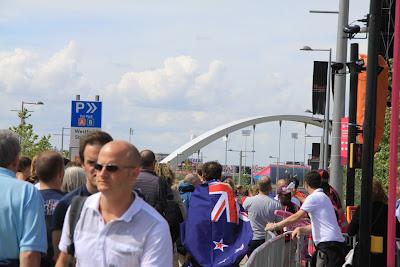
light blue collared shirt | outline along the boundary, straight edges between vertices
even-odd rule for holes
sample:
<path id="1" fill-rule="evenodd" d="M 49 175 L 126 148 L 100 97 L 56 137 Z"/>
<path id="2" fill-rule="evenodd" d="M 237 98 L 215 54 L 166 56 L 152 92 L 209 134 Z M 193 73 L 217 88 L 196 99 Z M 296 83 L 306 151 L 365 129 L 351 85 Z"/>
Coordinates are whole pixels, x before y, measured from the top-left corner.
<path id="1" fill-rule="evenodd" d="M 400 200 L 399 198 L 396 202 L 396 206 L 395 215 L 396 216 L 398 221 L 400 222 Z"/>
<path id="2" fill-rule="evenodd" d="M 44 204 L 42 196 L 32 184 L 15 179 L 15 173 L 8 169 L 0 167 L 0 256 L 0 260 L 7 259 L 18 259 L 20 252 L 27 251 L 32 251 L 46 253 L 47 249 L 47 244 L 46 229 L 44 213 Z"/>

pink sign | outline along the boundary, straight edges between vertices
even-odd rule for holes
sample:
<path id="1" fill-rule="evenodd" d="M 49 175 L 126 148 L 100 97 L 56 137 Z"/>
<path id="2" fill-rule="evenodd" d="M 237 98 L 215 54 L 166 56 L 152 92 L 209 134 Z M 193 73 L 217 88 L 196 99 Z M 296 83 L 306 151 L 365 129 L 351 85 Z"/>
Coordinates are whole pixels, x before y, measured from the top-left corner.
<path id="1" fill-rule="evenodd" d="M 348 126 L 349 118 L 347 117 L 343 117 L 341 120 L 341 134 L 340 143 L 341 141 L 340 150 L 341 165 L 345 165 L 347 164 L 348 152 Z"/>

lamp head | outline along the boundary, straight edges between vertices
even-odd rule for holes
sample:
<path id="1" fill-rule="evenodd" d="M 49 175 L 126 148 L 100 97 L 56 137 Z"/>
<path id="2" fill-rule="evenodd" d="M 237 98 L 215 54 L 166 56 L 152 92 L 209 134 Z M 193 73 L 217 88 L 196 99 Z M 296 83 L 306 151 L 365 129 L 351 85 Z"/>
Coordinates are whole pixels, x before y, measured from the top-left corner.
<path id="1" fill-rule="evenodd" d="M 41 101 L 39 101 L 35 104 L 39 105 L 43 105 L 45 104 Z"/>
<path id="2" fill-rule="evenodd" d="M 313 49 L 309 46 L 305 45 L 307 46 L 304 46 L 299 50 L 304 51 L 312 51 Z"/>
<path id="3" fill-rule="evenodd" d="M 345 26 L 343 30 L 345 34 L 346 33 L 349 34 L 354 34 L 352 35 L 359 33 L 361 28 L 360 27 L 359 25 L 349 25 Z"/>

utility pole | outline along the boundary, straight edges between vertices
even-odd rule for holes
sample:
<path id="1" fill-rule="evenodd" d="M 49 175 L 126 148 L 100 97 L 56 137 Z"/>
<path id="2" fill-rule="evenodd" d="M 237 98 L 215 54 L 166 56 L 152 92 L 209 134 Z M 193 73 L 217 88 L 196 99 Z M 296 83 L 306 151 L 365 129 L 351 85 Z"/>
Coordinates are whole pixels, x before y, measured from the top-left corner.
<path id="1" fill-rule="evenodd" d="M 352 144 L 356 145 L 357 127 L 356 123 L 357 107 L 357 97 L 358 77 L 359 67 L 357 63 L 359 59 L 359 52 L 358 43 L 351 44 L 350 58 L 350 81 L 349 104 L 349 112 L 348 135 L 348 152 L 347 171 L 346 194 L 346 206 L 350 206 L 354 205 L 354 199 L 355 177 L 355 169 L 354 165 L 350 164 L 351 153 L 350 146 Z"/>
<path id="2" fill-rule="evenodd" d="M 381 13 L 382 0 L 370 0 L 369 28 L 368 51 L 367 77 L 366 86 L 365 107 L 363 133 L 364 140 L 362 158 L 362 175 L 361 194 L 360 219 L 360 226 L 359 231 L 360 237 L 359 241 L 360 247 L 360 259 L 359 266 L 370 267 L 371 228 L 372 212 L 372 201 L 371 199 L 372 191 L 374 153 L 374 145 L 376 113 L 376 101 L 378 57 L 378 49 L 379 35 L 381 20 Z"/>
<path id="3" fill-rule="evenodd" d="M 342 182 L 343 178 L 340 154 L 340 122 L 345 112 L 345 97 L 346 75 L 345 76 L 346 69 L 342 68 L 335 76 L 334 89 L 334 96 L 332 133 L 331 135 L 332 139 L 330 178 L 331 185 L 335 188 L 342 200 L 343 198 L 343 184 Z M 343 30 L 348 23 L 349 11 L 349 0 L 339 0 L 339 9 L 338 20 L 337 35 L 336 58 L 336 62 L 344 64 L 346 63 L 347 49 L 347 37 Z"/>

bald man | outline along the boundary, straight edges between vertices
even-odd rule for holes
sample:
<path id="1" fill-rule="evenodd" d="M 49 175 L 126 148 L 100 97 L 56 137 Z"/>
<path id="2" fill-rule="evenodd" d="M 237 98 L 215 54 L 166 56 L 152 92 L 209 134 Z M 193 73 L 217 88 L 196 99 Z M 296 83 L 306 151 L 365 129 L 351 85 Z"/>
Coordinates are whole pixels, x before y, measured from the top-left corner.
<path id="1" fill-rule="evenodd" d="M 138 150 L 128 142 L 122 141 L 112 141 L 102 147 L 95 165 L 97 181 L 97 187 L 99 192 L 87 198 L 85 202 L 74 232 L 75 255 L 77 262 L 77 266 L 160 266 L 172 266 L 172 243 L 167 222 L 157 211 L 139 197 L 132 189 L 139 173 L 141 160 Z M 56 266 L 67 266 L 68 262 L 67 246 L 71 243 L 69 232 L 69 210 L 66 216 L 59 248 L 61 252 Z"/>

